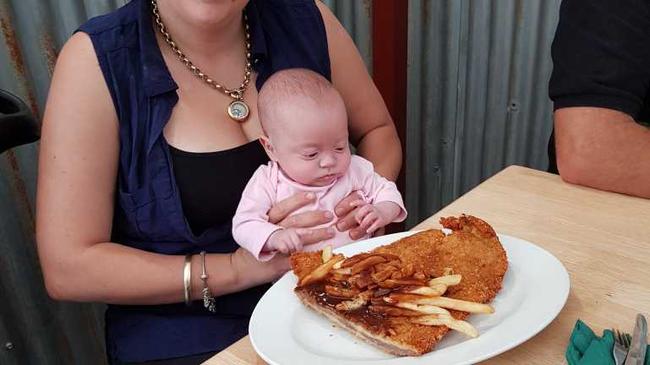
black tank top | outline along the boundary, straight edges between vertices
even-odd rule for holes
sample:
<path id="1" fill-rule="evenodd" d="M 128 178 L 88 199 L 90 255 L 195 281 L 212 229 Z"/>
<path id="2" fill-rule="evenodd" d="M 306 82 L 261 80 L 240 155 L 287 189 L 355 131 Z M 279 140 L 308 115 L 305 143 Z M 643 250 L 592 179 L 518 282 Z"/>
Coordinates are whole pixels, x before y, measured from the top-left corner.
<path id="1" fill-rule="evenodd" d="M 243 190 L 254 172 L 259 166 L 268 162 L 268 157 L 258 140 L 227 150 L 202 153 L 189 152 L 177 149 L 169 144 L 175 178 L 180 194 L 184 214 L 194 234 L 199 235 L 208 228 L 225 223 L 230 223 L 238 205 Z"/>

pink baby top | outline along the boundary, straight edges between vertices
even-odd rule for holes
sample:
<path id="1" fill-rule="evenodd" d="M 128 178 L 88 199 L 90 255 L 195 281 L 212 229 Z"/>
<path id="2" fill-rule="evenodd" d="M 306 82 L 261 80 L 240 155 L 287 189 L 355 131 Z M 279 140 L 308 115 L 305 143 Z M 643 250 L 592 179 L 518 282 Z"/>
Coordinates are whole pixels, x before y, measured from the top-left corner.
<path id="1" fill-rule="evenodd" d="M 299 209 L 295 213 L 317 210 L 325 210 L 333 212 L 336 205 L 353 191 L 357 191 L 365 201 L 372 204 L 387 201 L 394 202 L 400 206 L 401 212 L 394 222 L 403 221 L 406 217 L 406 212 L 401 195 L 397 189 L 395 184 L 376 173 L 371 162 L 361 157 L 353 155 L 347 173 L 328 186 L 309 186 L 298 183 L 286 176 L 276 163 L 272 161 L 265 165 L 260 166 L 255 172 L 244 190 L 234 218 L 232 231 L 235 241 L 254 255 L 258 260 L 266 261 L 273 257 L 274 252 L 262 252 L 262 248 L 271 234 L 282 227 L 269 222 L 267 213 L 273 204 L 300 192 L 312 192 L 315 196 L 315 202 Z M 306 251 L 317 251 L 328 245 L 334 248 L 353 242 L 348 231 L 342 232 L 336 231 L 336 235 L 331 239 L 315 244 L 303 246 Z M 319 227 L 333 226 L 336 220 Z"/>

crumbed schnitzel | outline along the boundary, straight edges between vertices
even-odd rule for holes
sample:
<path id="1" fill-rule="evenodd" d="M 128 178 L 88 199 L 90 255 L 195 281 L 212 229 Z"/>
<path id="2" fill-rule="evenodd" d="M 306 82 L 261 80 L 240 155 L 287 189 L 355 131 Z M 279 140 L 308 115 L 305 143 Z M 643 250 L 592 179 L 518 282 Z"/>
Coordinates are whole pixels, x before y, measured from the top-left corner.
<path id="1" fill-rule="evenodd" d="M 476 217 L 463 215 L 459 217 L 441 218 L 442 226 L 453 231 L 447 236 L 440 230 L 429 230 L 415 234 L 388 245 L 379 247 L 368 253 L 358 254 L 347 259 L 337 254 L 324 264 L 320 252 L 292 254 L 292 267 L 301 284 L 294 290 L 304 304 L 361 338 L 387 352 L 397 355 L 420 355 L 432 350 L 451 327 L 472 335 L 473 326 L 463 321 L 469 312 L 455 310 L 457 302 L 464 301 L 459 308 L 488 314 L 491 307 L 475 303 L 489 303 L 501 288 L 502 281 L 508 266 L 506 254 L 494 231 L 487 223 Z M 444 281 L 453 280 L 454 276 L 463 279 L 443 286 L 441 292 L 435 293 L 441 287 L 432 278 L 440 278 Z"/>

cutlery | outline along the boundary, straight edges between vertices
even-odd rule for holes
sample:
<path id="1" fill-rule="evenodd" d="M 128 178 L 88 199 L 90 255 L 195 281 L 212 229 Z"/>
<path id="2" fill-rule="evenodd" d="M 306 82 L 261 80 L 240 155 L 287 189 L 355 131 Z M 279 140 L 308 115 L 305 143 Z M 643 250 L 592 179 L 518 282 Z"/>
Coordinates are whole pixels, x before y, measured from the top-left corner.
<path id="1" fill-rule="evenodd" d="M 638 314 L 636 319 L 636 323 L 633 331 L 632 338 L 629 351 L 625 361 L 624 365 L 643 365 L 644 363 L 647 344 L 647 323 L 644 315 Z"/>
<path id="2" fill-rule="evenodd" d="M 612 352 L 615 361 L 615 365 L 623 365 L 629 349 L 631 338 L 630 334 L 620 332 L 618 329 L 612 329 L 614 336 L 614 344 Z"/>

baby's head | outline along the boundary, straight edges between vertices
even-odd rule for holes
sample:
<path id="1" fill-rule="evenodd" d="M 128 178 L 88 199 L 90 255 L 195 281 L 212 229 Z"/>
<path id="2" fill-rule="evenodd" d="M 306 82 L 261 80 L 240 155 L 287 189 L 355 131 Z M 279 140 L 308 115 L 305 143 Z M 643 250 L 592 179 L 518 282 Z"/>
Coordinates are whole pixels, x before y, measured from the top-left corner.
<path id="1" fill-rule="evenodd" d="M 277 162 L 286 175 L 295 181 L 305 185 L 318 186 L 328 185 L 347 172 L 350 162 L 350 152 L 348 144 L 347 117 L 345 106 L 340 94 L 324 77 L 312 71 L 304 69 L 286 69 L 273 74 L 264 84 L 259 93 L 258 100 L 258 113 L 265 135 L 261 139 L 265 149 L 272 160 Z"/>

